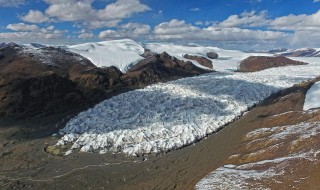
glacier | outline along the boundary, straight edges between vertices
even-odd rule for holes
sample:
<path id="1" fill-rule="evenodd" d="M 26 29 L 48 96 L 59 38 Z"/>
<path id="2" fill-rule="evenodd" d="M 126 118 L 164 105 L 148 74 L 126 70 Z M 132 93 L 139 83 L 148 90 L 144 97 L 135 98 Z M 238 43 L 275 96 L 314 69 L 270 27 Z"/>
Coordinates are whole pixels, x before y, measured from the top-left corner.
<path id="1" fill-rule="evenodd" d="M 240 61 L 249 54 L 237 51 L 219 51 L 223 58 L 213 61 L 214 68 L 217 72 L 194 77 L 186 78 L 166 83 L 161 83 L 149 86 L 143 89 L 136 90 L 119 95 L 106 100 L 72 118 L 60 132 L 62 138 L 56 145 L 72 143 L 71 150 L 78 149 L 84 152 L 95 152 L 104 153 L 109 151 L 125 153 L 130 156 L 137 156 L 150 153 L 159 153 L 181 148 L 202 139 L 240 116 L 251 107 L 260 102 L 272 94 L 296 84 L 320 75 L 320 69 L 319 58 L 294 58 L 311 64 L 307 65 L 275 68 L 253 73 L 244 73 L 234 72 L 237 68 Z M 167 45 L 158 50 L 172 51 L 183 52 L 174 46 Z M 149 49 L 155 49 L 149 45 Z"/>

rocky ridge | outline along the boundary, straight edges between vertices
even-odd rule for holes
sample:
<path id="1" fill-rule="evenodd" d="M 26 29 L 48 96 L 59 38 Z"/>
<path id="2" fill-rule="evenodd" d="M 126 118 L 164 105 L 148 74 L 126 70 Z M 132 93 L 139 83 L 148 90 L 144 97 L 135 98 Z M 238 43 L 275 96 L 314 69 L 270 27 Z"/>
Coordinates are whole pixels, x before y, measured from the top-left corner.
<path id="1" fill-rule="evenodd" d="M 172 57 L 165 53 L 159 55 L 155 54 L 141 61 L 125 74 L 114 66 L 101 68 L 94 65 L 87 59 L 75 53 L 70 52 L 60 48 L 50 47 L 31 48 L 12 43 L 7 44 L 2 44 L 0 48 L 0 117 L 27 117 L 42 114 L 48 114 L 80 107 L 85 107 L 90 106 L 104 99 L 120 92 L 142 87 L 148 84 L 207 73 L 208 71 L 197 68 L 191 64 Z"/>

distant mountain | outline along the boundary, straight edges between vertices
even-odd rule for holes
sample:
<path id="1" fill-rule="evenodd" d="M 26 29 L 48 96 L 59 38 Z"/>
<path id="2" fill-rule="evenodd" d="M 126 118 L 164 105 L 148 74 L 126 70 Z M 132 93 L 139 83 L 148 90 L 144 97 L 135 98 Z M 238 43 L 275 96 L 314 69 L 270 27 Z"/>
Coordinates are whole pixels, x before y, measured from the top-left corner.
<path id="1" fill-rule="evenodd" d="M 268 52 L 270 53 L 275 53 L 277 55 L 292 57 L 320 57 L 320 49 L 312 48 L 303 48 L 299 49 L 279 49 L 278 51 L 272 50 Z"/>
<path id="2" fill-rule="evenodd" d="M 289 49 L 283 48 L 275 48 L 277 49 L 273 49 L 269 51 L 267 52 L 269 53 L 275 53 L 284 52 L 288 50 Z"/>
<path id="3" fill-rule="evenodd" d="M 225 51 L 218 48 L 190 45 L 183 45 L 166 44 L 150 43 L 144 44 L 136 42 L 130 39 L 122 39 L 120 40 L 115 40 L 81 44 L 63 47 L 67 50 L 72 52 L 77 53 L 87 58 L 94 64 L 99 67 L 104 67 L 113 66 L 117 67 L 120 71 L 125 73 L 136 64 L 140 61 L 144 59 L 143 55 L 146 49 L 158 54 L 163 54 L 161 53 L 166 52 L 170 55 L 186 62 L 189 61 L 196 66 L 205 69 L 211 70 L 212 68 L 211 64 L 206 64 L 206 66 L 202 65 L 203 60 L 200 60 L 201 64 L 196 60 L 191 60 L 186 58 L 182 55 L 188 54 L 193 56 L 204 57 L 201 59 L 215 59 L 219 56 L 216 51 Z M 214 58 L 209 58 L 208 55 L 214 55 Z"/>

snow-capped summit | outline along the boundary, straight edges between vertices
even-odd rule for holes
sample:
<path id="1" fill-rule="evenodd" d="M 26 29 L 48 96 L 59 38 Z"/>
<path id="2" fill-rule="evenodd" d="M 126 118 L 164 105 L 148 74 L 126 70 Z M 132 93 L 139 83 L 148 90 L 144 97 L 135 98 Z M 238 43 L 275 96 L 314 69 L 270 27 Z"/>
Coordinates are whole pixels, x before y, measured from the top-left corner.
<path id="1" fill-rule="evenodd" d="M 77 53 L 87 58 L 98 67 L 115 66 L 123 72 L 126 72 L 130 67 L 132 65 L 143 59 L 140 55 L 144 53 L 144 48 L 141 44 L 129 39 L 124 39 L 120 40 L 105 41 L 93 43 L 87 43 L 76 45 L 68 46 L 67 49 L 72 52 Z"/>

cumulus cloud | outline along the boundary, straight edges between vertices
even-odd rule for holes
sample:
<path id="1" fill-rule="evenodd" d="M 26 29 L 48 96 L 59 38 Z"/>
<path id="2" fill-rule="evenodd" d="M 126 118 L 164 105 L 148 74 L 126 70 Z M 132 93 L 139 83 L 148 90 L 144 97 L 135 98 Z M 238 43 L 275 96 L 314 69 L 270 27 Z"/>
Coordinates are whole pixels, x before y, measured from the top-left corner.
<path id="1" fill-rule="evenodd" d="M 74 1 L 76 0 L 67 0 L 63 1 L 57 0 L 45 0 L 49 5 L 49 6 L 45 11 L 46 15 L 47 15 L 51 17 L 56 18 L 61 21 L 75 21 L 84 20 L 88 18 L 89 17 L 91 17 L 94 11 L 91 5 L 92 1 L 90 0 Z"/>
<path id="2" fill-rule="evenodd" d="M 104 9 L 100 10 L 98 10 L 97 14 L 98 18 L 105 20 L 114 20 L 126 18 L 130 17 L 134 14 L 144 12 L 152 9 L 148 6 L 143 4 L 141 4 L 139 0 L 119 0 L 114 3 L 107 5 Z"/>
<path id="3" fill-rule="evenodd" d="M 0 0 L 0 7 L 17 7 L 26 3 L 26 1 L 24 0 Z"/>
<path id="4" fill-rule="evenodd" d="M 268 25 L 270 22 L 271 21 L 267 19 L 267 11 L 262 11 L 258 13 L 255 12 L 257 11 L 253 11 L 249 12 L 245 12 L 239 15 L 232 15 L 230 16 L 225 20 L 223 22 L 219 23 L 220 27 L 238 27 L 242 26 L 251 27 L 255 27 Z"/>
<path id="5" fill-rule="evenodd" d="M 117 31 L 111 30 L 106 30 L 99 33 L 99 38 L 117 38 L 122 37 L 121 34 L 120 35 Z"/>
<path id="6" fill-rule="evenodd" d="M 88 21 L 84 22 L 83 25 L 90 29 L 94 29 L 108 27 L 115 27 L 122 21 L 120 20 L 116 20 L 104 21 L 97 20 L 93 21 L 88 22 L 90 21 Z"/>
<path id="7" fill-rule="evenodd" d="M 124 30 L 119 30 L 123 32 L 123 33 L 127 33 L 127 36 L 130 37 L 135 37 L 143 35 L 146 35 L 150 33 L 151 27 L 149 25 L 137 23 L 126 23 L 128 24 L 121 25 L 120 28 Z"/>
<path id="8" fill-rule="evenodd" d="M 193 40 L 202 40 L 225 41 L 239 41 L 244 40 L 248 41 L 253 40 L 259 40 L 263 41 L 268 40 L 276 40 L 282 38 L 286 36 L 286 34 L 282 32 L 273 31 L 251 30 L 247 29 L 243 29 L 236 27 L 230 27 L 224 28 L 213 26 L 206 28 L 200 28 L 189 24 L 182 20 L 173 19 L 169 22 L 165 22 L 160 24 L 155 27 L 153 36 L 152 37 L 153 39 L 164 40 L 176 39 Z"/>
<path id="9" fill-rule="evenodd" d="M 191 25 L 192 24 L 187 24 L 184 20 L 180 20 L 174 19 L 168 22 L 161 23 L 154 28 L 154 33 L 160 37 L 161 36 L 165 37 L 165 36 L 169 35 L 170 36 L 178 35 L 177 36 L 189 33 L 194 33 L 199 31 L 200 29 L 196 27 Z"/>
<path id="10" fill-rule="evenodd" d="M 292 15 L 292 14 L 287 16 L 279 17 L 273 20 L 270 24 L 270 28 L 278 30 L 283 30 L 302 31 L 320 31 L 320 9 L 319 11 L 313 14 L 309 15 L 304 14 L 298 15 Z"/>
<path id="11" fill-rule="evenodd" d="M 6 33 L 0 33 L 0 39 L 18 40 L 33 39 L 33 40 L 38 39 L 36 40 L 43 39 L 54 39 L 61 38 L 62 34 L 63 33 L 52 33 L 34 32 L 8 32 Z"/>
<path id="12" fill-rule="evenodd" d="M 79 35 L 78 34 L 78 38 L 83 39 L 94 38 L 94 34 L 90 33 L 83 33 Z"/>
<path id="13" fill-rule="evenodd" d="M 26 22 L 33 23 L 41 23 L 46 22 L 50 20 L 48 16 L 43 14 L 41 11 L 37 10 L 29 10 L 29 12 L 25 15 L 21 17 L 21 20 Z"/>
<path id="14" fill-rule="evenodd" d="M 285 31 L 299 31 L 303 30 L 314 31 L 320 31 L 320 10 L 314 14 L 308 15 L 304 14 L 296 15 L 291 14 L 286 16 L 278 17 L 274 19 L 268 19 L 268 15 L 267 11 L 255 12 L 257 11 L 245 12 L 239 15 L 231 15 L 225 20 L 217 24 L 218 27 L 226 28 L 227 27 L 265 27 L 276 30 Z"/>
<path id="15" fill-rule="evenodd" d="M 49 26 L 45 28 L 41 28 L 36 25 L 31 25 L 23 23 L 18 23 L 16 24 L 11 24 L 7 25 L 6 29 L 13 30 L 10 32 L 6 32 L 0 33 L 0 39 L 5 39 L 6 41 L 27 40 L 38 40 L 36 41 L 43 39 L 61 39 L 66 31 L 58 30 L 54 30 L 54 26 Z"/>
<path id="16" fill-rule="evenodd" d="M 19 40 L 24 39 L 22 40 L 29 39 L 27 40 L 34 39 L 32 40 L 49 39 L 57 39 L 62 37 L 63 36 L 63 32 L 53 32 L 49 33 L 47 32 L 40 31 L 36 32 L 14 32 L 0 33 L 0 39 L 13 40 Z"/>
<path id="17" fill-rule="evenodd" d="M 93 0 L 44 0 L 49 6 L 44 13 L 37 10 L 32 10 L 27 14 L 21 18 L 24 21 L 32 23 L 36 23 L 47 22 L 50 18 L 55 19 L 59 21 L 63 21 L 80 22 L 85 26 L 92 29 L 106 27 L 113 27 L 122 21 L 122 19 L 128 18 L 136 14 L 151 10 L 149 6 L 141 3 L 140 0 L 117 0 L 116 2 L 108 4 L 102 9 L 96 9 L 92 6 Z"/>
<path id="18" fill-rule="evenodd" d="M 144 37 L 150 34 L 151 28 L 149 25 L 137 23 L 128 23 L 126 24 L 118 26 L 120 27 L 116 30 L 108 30 L 100 32 L 99 37 L 100 38 L 135 38 L 139 37 L 144 36 Z"/>
<path id="19" fill-rule="evenodd" d="M 39 27 L 36 25 L 30 25 L 23 23 L 18 23 L 16 24 L 11 24 L 7 25 L 7 27 L 6 28 L 10 30 L 17 31 L 35 31 L 39 30 Z"/>

